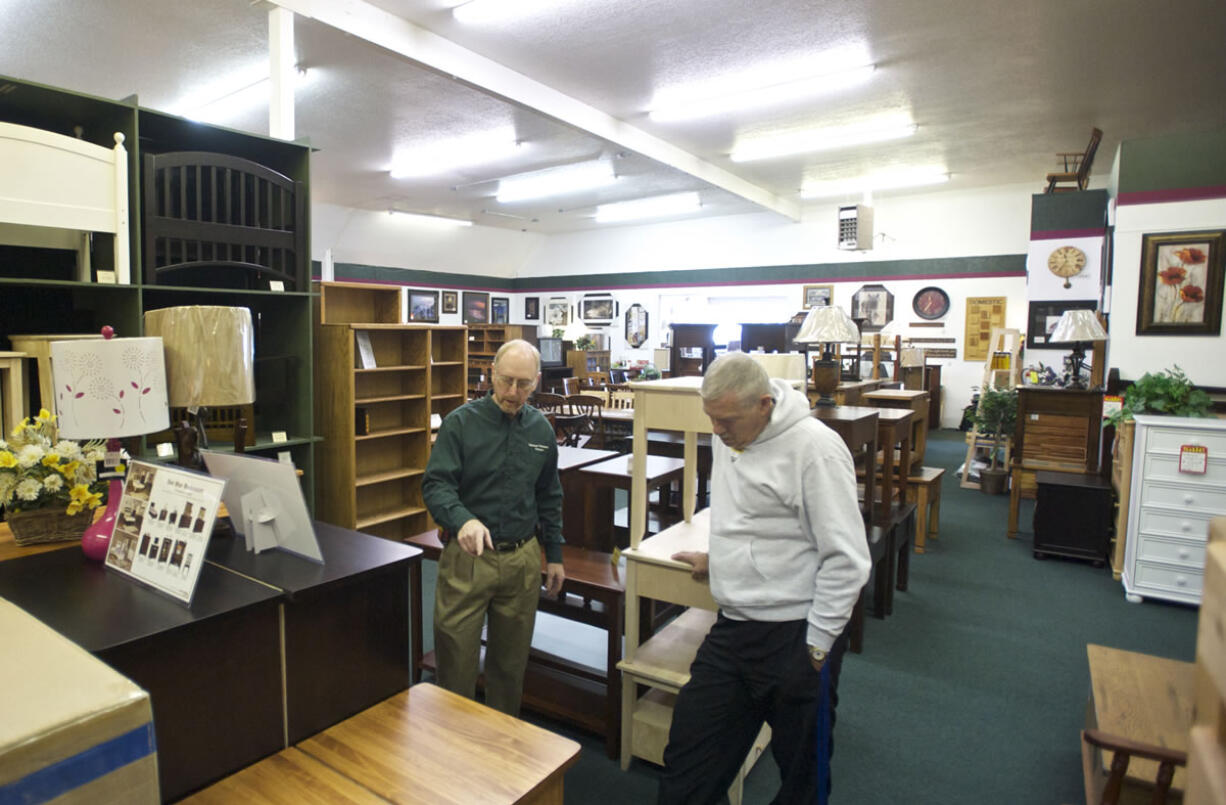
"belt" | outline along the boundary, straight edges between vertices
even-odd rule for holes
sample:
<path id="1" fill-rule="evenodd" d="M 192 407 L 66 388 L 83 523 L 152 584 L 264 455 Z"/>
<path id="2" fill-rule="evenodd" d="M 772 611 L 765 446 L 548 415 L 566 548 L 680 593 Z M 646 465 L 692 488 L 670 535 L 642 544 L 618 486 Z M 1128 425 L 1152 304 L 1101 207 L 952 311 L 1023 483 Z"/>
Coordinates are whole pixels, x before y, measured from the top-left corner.
<path id="1" fill-rule="evenodd" d="M 525 538 L 517 540 L 499 541 L 494 541 L 494 550 L 498 552 L 511 552 L 517 550 L 535 537 L 531 536 Z"/>

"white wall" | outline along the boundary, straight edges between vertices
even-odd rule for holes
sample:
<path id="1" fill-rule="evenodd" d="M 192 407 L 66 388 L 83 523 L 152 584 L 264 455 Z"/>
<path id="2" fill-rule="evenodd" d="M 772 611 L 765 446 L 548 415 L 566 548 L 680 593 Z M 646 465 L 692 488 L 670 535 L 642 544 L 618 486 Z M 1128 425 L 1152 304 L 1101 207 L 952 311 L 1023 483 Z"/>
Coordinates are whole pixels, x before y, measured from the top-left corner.
<path id="1" fill-rule="evenodd" d="M 1136 317 L 1140 286 L 1143 234 L 1203 230 L 1220 230 L 1226 228 L 1226 199 L 1122 206 L 1116 209 L 1108 364 L 1118 368 L 1125 379 L 1134 380 L 1147 372 L 1155 372 L 1178 364 L 1196 385 L 1226 387 L 1226 361 L 1222 355 L 1223 342 L 1221 336 L 1140 336 L 1136 334 Z"/>

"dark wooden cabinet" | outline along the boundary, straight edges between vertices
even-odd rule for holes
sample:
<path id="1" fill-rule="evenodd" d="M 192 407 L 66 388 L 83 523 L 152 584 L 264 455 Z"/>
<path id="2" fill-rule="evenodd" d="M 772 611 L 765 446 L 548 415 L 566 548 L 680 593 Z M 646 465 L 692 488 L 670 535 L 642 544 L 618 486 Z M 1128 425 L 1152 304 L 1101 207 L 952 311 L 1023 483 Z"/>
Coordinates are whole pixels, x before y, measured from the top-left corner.
<path id="1" fill-rule="evenodd" d="M 702 375 L 714 357 L 715 348 L 713 334 L 716 324 L 672 324 L 672 341 L 670 359 L 670 373 L 673 377 Z"/>
<path id="2" fill-rule="evenodd" d="M 1040 471 L 1035 474 L 1036 492 L 1036 505 L 1033 522 L 1034 538 L 1034 553 L 1036 558 L 1051 555 L 1089 559 L 1101 566 L 1105 561 L 1109 543 L 1113 502 L 1111 484 L 1105 479 L 1095 474 Z"/>

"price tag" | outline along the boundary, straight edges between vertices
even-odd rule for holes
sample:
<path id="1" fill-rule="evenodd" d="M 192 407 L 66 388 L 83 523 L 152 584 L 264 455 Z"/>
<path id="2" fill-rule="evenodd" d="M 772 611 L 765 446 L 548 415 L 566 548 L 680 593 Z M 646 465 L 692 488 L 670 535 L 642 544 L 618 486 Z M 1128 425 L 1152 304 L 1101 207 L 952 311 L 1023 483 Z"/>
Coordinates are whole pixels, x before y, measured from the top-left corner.
<path id="1" fill-rule="evenodd" d="M 284 443 L 288 441 L 287 431 L 272 431 L 271 436 L 273 443 Z"/>
<path id="2" fill-rule="evenodd" d="M 164 458 L 173 457 L 175 454 L 175 450 L 173 444 L 169 442 L 163 442 L 156 445 L 156 453 L 159 458 Z"/>
<path id="3" fill-rule="evenodd" d="M 1182 445 L 1180 449 L 1179 466 L 1179 473 L 1205 474 L 1207 470 L 1207 447 L 1202 445 Z"/>
<path id="4" fill-rule="evenodd" d="M 278 457 L 278 461 L 289 464 L 293 464 L 292 456 L 290 451 L 280 451 L 277 453 Z"/>
<path id="5" fill-rule="evenodd" d="M 270 291 L 274 291 L 279 292 L 284 291 L 284 282 L 277 280 L 270 280 L 269 284 L 270 286 Z"/>
<path id="6" fill-rule="evenodd" d="M 1110 416 L 1116 412 L 1122 410 L 1123 404 L 1123 396 L 1106 395 L 1103 399 L 1103 406 L 1102 415 L 1104 419 Z"/>

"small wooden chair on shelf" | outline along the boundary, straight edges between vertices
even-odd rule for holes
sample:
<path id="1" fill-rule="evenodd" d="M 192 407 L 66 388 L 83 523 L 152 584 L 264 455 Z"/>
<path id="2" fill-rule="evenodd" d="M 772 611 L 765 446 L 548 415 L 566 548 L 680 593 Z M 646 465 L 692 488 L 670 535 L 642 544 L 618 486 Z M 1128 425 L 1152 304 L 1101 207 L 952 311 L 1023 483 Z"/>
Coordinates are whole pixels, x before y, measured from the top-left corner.
<path id="1" fill-rule="evenodd" d="M 1087 189 L 1088 177 L 1098 145 L 1104 133 L 1099 129 L 1093 127 L 1090 140 L 1084 152 L 1057 153 L 1057 157 L 1063 160 L 1063 171 L 1050 173 L 1046 177 L 1047 185 L 1044 192 L 1048 194 L 1062 192 L 1068 192 Z M 1062 186 L 1070 183 L 1073 186 Z"/>

